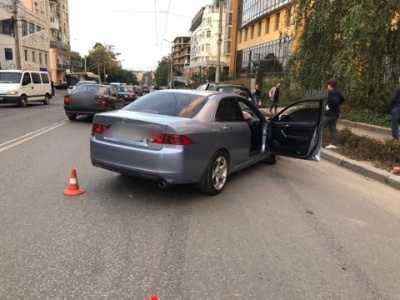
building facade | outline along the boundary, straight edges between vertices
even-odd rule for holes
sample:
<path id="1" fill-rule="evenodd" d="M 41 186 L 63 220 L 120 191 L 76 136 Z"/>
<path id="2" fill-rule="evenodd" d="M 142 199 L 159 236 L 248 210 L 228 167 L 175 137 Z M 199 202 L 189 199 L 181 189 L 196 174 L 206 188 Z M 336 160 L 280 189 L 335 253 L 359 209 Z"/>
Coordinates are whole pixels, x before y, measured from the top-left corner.
<path id="1" fill-rule="evenodd" d="M 289 57 L 293 47 L 294 35 L 294 28 L 292 25 L 292 15 L 290 7 L 292 0 L 233 0 L 233 27 L 236 31 L 232 36 L 230 64 L 230 71 L 238 77 L 244 77 L 251 76 L 260 71 L 266 76 L 279 76 L 283 74 L 283 69 L 287 65 Z"/>
<path id="2" fill-rule="evenodd" d="M 198 75 L 205 76 L 209 68 L 220 66 L 221 69 L 228 69 L 229 67 L 231 48 L 232 6 L 232 1 L 228 0 L 220 1 L 214 0 L 214 3 L 201 8 L 197 15 L 192 20 L 192 24 L 190 30 L 191 43 L 190 60 L 190 65 L 185 68 L 185 76 L 190 77 L 194 75 Z M 220 42 L 218 38 L 221 33 Z M 219 10 L 221 5 L 222 11 Z M 221 11 L 223 16 L 220 17 Z"/>
<path id="3" fill-rule="evenodd" d="M 71 70 L 73 71 L 81 67 L 81 58 L 79 54 L 70 50 L 69 26 L 68 0 L 0 0 L 0 68 L 5 69 L 16 69 L 45 70 L 49 72 L 52 80 L 56 83 L 64 81 L 67 73 Z"/>

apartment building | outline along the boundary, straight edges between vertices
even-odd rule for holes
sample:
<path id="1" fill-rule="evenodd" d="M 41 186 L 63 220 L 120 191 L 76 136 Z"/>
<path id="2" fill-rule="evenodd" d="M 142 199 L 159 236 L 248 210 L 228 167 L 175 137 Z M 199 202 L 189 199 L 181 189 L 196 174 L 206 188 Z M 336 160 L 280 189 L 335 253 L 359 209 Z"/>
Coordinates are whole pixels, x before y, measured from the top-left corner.
<path id="1" fill-rule="evenodd" d="M 293 45 L 294 38 L 293 37 L 294 28 L 291 24 L 292 15 L 289 6 L 292 0 L 233 0 L 233 22 L 232 26 L 236 32 L 232 36 L 230 63 L 230 71 L 237 76 L 251 76 L 255 74 L 260 70 L 266 76 L 277 76 L 282 75 L 283 69 L 287 64 Z"/>
<path id="2" fill-rule="evenodd" d="M 214 0 L 214 4 L 202 7 L 195 17 L 192 20 L 192 24 L 190 28 L 191 45 L 190 58 L 190 65 L 185 67 L 184 75 L 188 77 L 201 74 L 201 76 L 205 76 L 209 68 L 220 66 L 221 70 L 229 68 L 230 56 L 232 16 L 232 0 Z M 221 40 L 220 53 L 218 50 L 219 45 L 218 41 L 220 32 L 219 28 L 220 16 L 220 4 L 222 7 L 221 30 Z"/>
<path id="3" fill-rule="evenodd" d="M 81 67 L 81 58 L 78 53 L 71 51 L 70 46 L 69 29 L 68 0 L 0 0 L 0 68 L 5 69 L 18 69 L 45 70 L 49 72 L 52 80 L 56 83 L 63 81 L 69 71 L 73 71 Z"/>

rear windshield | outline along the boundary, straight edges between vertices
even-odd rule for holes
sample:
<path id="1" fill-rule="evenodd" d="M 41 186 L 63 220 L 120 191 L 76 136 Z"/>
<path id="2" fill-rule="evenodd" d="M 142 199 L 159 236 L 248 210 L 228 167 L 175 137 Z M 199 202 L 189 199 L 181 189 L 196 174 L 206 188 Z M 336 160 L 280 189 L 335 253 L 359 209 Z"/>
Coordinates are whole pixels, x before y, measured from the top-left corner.
<path id="1" fill-rule="evenodd" d="M 21 79 L 21 73 L 9 72 L 1 72 L 0 75 L 0 83 L 20 83 Z"/>
<path id="2" fill-rule="evenodd" d="M 195 117 L 205 104 L 209 98 L 195 94 L 187 93 L 175 93 L 160 91 L 146 95 L 122 109 L 130 111 L 141 112 L 187 118 L 191 118 Z"/>
<path id="3" fill-rule="evenodd" d="M 76 87 L 73 93 L 76 94 L 76 93 L 87 92 L 95 94 L 103 95 L 107 95 L 108 93 L 108 88 L 107 86 L 95 85 L 81 85 Z"/>

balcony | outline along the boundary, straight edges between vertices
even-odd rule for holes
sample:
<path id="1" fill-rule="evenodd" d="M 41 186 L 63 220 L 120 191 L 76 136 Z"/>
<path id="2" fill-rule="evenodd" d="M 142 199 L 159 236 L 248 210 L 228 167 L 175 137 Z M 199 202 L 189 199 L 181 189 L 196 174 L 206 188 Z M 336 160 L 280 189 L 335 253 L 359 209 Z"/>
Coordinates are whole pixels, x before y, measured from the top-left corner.
<path id="1" fill-rule="evenodd" d="M 51 17 L 50 20 L 49 25 L 50 29 L 59 30 L 60 28 L 59 21 L 60 20 L 54 17 Z"/>

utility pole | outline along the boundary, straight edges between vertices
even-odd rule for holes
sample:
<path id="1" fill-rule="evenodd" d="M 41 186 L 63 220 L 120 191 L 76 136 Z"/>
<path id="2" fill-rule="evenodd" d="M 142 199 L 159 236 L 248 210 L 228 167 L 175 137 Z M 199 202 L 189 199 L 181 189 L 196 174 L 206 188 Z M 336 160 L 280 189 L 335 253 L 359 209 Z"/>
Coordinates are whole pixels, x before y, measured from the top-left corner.
<path id="1" fill-rule="evenodd" d="M 173 83 L 173 78 L 172 80 L 173 74 L 173 43 L 171 43 L 171 50 L 170 65 L 170 89 L 172 89 Z"/>
<path id="2" fill-rule="evenodd" d="M 217 65 L 216 70 L 215 81 L 218 85 L 219 82 L 220 76 L 221 53 L 222 33 L 222 25 L 223 5 L 223 0 L 219 0 L 219 16 L 218 35 L 218 42 L 217 53 Z"/>
<path id="3" fill-rule="evenodd" d="M 22 69 L 21 63 L 20 46 L 19 36 L 18 19 L 18 0 L 13 0 L 13 27 L 14 33 L 15 49 L 16 65 L 16 69 Z"/>

